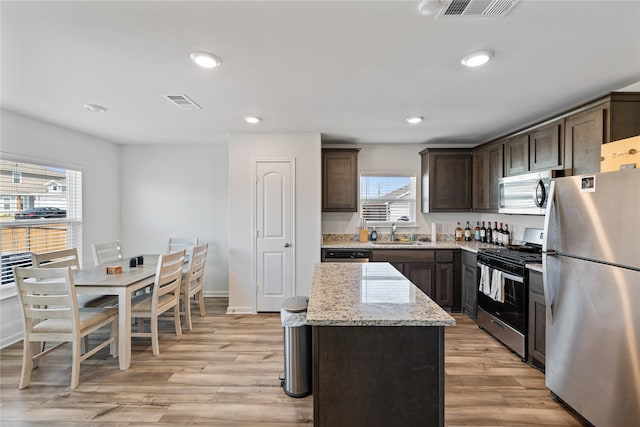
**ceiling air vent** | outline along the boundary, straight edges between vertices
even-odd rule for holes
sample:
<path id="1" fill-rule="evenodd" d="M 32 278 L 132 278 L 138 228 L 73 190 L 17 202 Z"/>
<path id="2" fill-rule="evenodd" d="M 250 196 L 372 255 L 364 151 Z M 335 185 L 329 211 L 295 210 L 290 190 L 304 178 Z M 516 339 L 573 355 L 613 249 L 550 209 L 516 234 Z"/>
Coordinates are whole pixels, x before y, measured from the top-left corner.
<path id="1" fill-rule="evenodd" d="M 179 94 L 175 95 L 163 95 L 181 109 L 186 110 L 199 110 L 203 108 L 198 105 L 184 94 Z"/>
<path id="2" fill-rule="evenodd" d="M 519 0 L 442 0 L 442 7 L 435 19 L 450 18 L 498 18 L 506 16 L 515 6 Z"/>

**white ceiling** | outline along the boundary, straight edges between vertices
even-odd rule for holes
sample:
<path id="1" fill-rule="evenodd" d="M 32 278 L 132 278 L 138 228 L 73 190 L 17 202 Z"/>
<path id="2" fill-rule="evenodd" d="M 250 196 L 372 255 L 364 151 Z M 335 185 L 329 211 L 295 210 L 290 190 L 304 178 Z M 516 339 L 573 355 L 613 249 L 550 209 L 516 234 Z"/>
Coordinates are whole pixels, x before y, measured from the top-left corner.
<path id="1" fill-rule="evenodd" d="M 360 143 L 439 143 L 475 145 L 605 93 L 640 82 L 640 1 L 553 1 L 523 0 L 503 19 L 438 19 L 418 14 L 416 1 L 59 1 L 1 1 L 1 101 L 4 108 L 120 143 L 215 143 L 227 141 L 229 132 L 318 132 L 325 137 Z M 468 69 L 459 64 L 464 55 L 477 49 L 494 49 L 494 59 L 482 68 Z M 223 58 L 220 69 L 202 70 L 189 60 L 191 51 L 207 50 Z M 204 108 L 198 111 L 182 111 L 162 96 L 166 94 L 185 94 Z M 108 107 L 107 113 L 92 113 L 82 108 L 86 102 Z M 245 115 L 259 115 L 265 121 L 252 127 L 242 120 Z M 420 125 L 408 125 L 404 118 L 417 115 L 426 117 Z"/>

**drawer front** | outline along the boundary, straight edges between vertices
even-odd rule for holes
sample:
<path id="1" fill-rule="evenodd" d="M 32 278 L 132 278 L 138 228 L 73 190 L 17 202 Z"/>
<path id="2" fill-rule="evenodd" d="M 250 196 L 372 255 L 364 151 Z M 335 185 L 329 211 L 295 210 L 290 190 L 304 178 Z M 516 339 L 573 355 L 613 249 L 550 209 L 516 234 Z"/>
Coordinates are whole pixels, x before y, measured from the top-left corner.
<path id="1" fill-rule="evenodd" d="M 448 263 L 453 262 L 454 252 L 453 250 L 436 250 L 435 252 L 435 256 L 436 262 L 441 263 Z"/>
<path id="2" fill-rule="evenodd" d="M 464 250 L 462 250 L 462 263 L 466 265 L 473 266 L 475 269 L 477 262 L 477 254 Z"/>
<path id="3" fill-rule="evenodd" d="M 370 261 L 375 262 L 435 262 L 435 255 L 433 250 L 422 250 L 418 249 L 414 250 L 384 249 L 375 249 L 371 251 L 371 256 Z"/>

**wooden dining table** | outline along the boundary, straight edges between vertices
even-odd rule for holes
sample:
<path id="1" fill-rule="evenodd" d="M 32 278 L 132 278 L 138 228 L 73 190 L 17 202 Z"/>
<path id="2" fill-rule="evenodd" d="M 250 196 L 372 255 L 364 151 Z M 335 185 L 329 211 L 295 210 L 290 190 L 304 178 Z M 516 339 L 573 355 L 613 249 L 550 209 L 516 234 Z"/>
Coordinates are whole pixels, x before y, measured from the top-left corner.
<path id="1" fill-rule="evenodd" d="M 117 263 L 110 263 L 109 266 L 122 266 L 122 272 L 115 274 L 107 274 L 105 265 L 86 269 L 74 270 L 74 280 L 77 294 L 91 294 L 114 295 L 118 297 L 118 308 L 119 312 L 118 323 L 119 334 L 118 343 L 119 366 L 122 371 L 129 368 L 131 360 L 131 298 L 134 292 L 138 291 L 154 283 L 159 255 L 144 255 L 144 264 L 130 268 L 128 259 Z"/>

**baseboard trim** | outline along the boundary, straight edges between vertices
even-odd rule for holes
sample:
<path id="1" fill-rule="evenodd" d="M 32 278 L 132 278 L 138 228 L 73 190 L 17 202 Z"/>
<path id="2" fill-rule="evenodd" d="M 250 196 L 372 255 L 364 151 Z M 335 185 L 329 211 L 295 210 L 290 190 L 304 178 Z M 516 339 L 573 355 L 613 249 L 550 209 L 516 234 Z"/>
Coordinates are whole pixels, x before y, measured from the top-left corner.
<path id="1" fill-rule="evenodd" d="M 227 309 L 227 314 L 256 314 L 256 311 L 251 307 L 235 307 L 229 306 Z"/>
<path id="2" fill-rule="evenodd" d="M 23 332 L 21 331 L 18 333 L 16 333 L 9 336 L 2 336 L 2 338 L 0 342 L 0 349 L 3 349 L 18 342 L 23 340 Z"/>
<path id="3" fill-rule="evenodd" d="M 229 292 L 227 291 L 204 291 L 204 297 L 221 298 L 228 298 L 229 296 Z"/>

